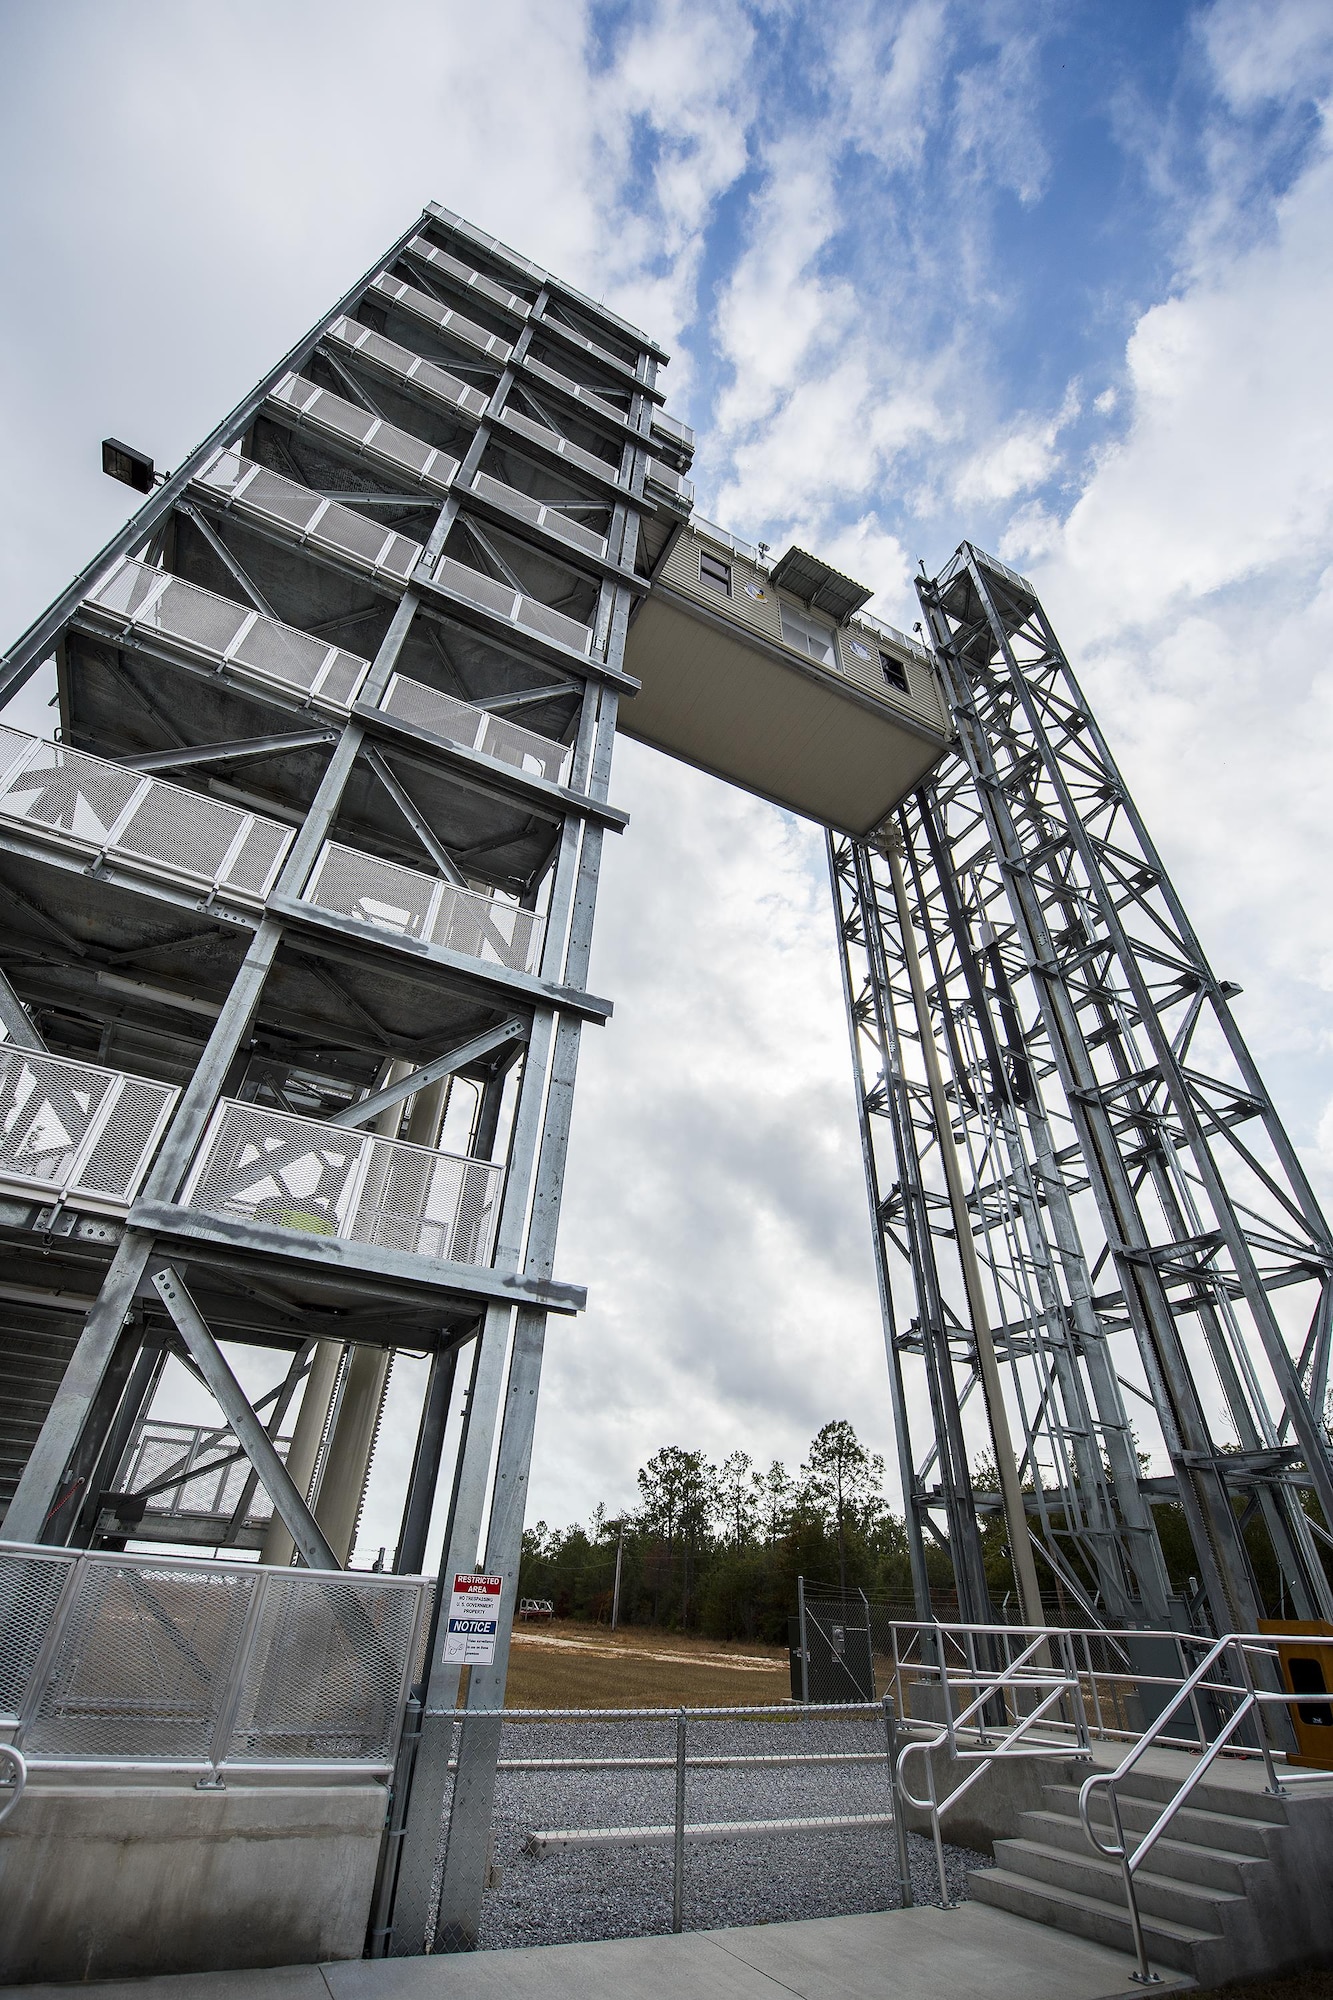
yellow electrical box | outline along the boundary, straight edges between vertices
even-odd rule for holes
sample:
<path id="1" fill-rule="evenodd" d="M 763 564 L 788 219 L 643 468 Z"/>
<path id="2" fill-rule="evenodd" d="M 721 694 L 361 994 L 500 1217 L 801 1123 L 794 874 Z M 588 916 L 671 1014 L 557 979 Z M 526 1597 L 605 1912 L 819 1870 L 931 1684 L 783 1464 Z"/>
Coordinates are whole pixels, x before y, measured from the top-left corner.
<path id="1" fill-rule="evenodd" d="M 1333 1624 L 1320 1621 L 1260 1620 L 1258 1631 L 1278 1638 L 1278 1654 L 1284 1684 L 1289 1694 L 1317 1698 L 1294 1702 L 1289 1709 L 1300 1755 L 1290 1761 L 1318 1768 L 1333 1769 Z"/>

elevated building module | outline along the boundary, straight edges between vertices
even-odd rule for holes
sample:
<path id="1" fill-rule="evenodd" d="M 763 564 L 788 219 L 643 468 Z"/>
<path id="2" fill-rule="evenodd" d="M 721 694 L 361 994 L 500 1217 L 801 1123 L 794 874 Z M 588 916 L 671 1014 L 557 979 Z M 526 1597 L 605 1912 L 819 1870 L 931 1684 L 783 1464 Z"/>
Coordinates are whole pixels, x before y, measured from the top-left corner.
<path id="1" fill-rule="evenodd" d="M 677 526 L 653 567 L 653 589 L 633 613 L 625 662 L 643 687 L 621 716 L 623 732 L 843 833 L 869 835 L 938 762 L 952 731 L 931 655 L 905 634 L 862 612 L 871 591 L 796 547 L 770 565 L 757 548 L 696 517 Z"/>

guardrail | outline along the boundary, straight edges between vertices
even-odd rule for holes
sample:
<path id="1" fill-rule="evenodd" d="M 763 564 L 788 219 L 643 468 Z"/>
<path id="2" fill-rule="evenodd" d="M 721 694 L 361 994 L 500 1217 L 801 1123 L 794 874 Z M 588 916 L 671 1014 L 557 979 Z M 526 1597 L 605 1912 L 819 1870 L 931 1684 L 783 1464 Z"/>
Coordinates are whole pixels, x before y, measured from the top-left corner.
<path id="1" fill-rule="evenodd" d="M 126 1210 L 137 1192 L 180 1091 L 173 1086 L 7 1043 L 0 1048 L 0 1185 L 51 1198 L 76 1197 L 98 1207 Z"/>
<path id="2" fill-rule="evenodd" d="M 905 1908 L 914 1901 L 906 1831 L 894 1804 L 894 1762 L 898 1748 L 898 1724 L 890 1699 L 881 1703 L 756 1705 L 698 1708 L 532 1709 L 446 1711 L 455 1726 L 451 1773 L 468 1764 L 471 1731 L 485 1743 L 497 1727 L 503 1734 L 496 1769 L 508 1778 L 512 1796 L 501 1817 L 509 1824 L 546 1809 L 549 1779 L 568 1814 L 572 1799 L 565 1778 L 580 1774 L 589 1823 L 574 1825 L 529 1819 L 520 1852 L 529 1856 L 650 1850 L 670 1851 L 671 1929 L 683 1929 L 688 1853 L 694 1848 L 749 1839 L 807 1841 L 828 1835 L 886 1836 L 881 1878 Z M 391 1864 L 385 1873 L 371 1947 L 374 1956 L 387 1938 L 384 1917 L 394 1876 Z M 794 1809 L 774 1815 L 774 1782 L 789 1773 Z M 737 1814 L 746 1779 L 755 1780 L 759 1812 L 748 1818 Z M 814 1788 L 823 1769 L 836 1774 L 841 1800 L 817 1797 Z M 698 1792 L 714 1794 L 726 1817 L 708 1813 L 709 1798 L 691 1797 L 691 1774 L 699 1774 Z M 601 1815 L 662 1810 L 663 1817 L 619 1822 Z M 397 1820 L 390 1827 L 390 1849 L 402 1838 Z M 737 1751 L 747 1733 L 758 1740 L 750 1751 Z M 722 1784 L 710 1787 L 707 1773 L 721 1773 Z M 490 1841 L 489 1823 L 474 1836 Z M 532 1806 L 515 1804 L 531 1794 Z"/>
<path id="3" fill-rule="evenodd" d="M 0 1733 L 20 1782 L 26 1770 L 88 1768 L 151 1784 L 167 1772 L 194 1774 L 201 1789 L 221 1785 L 230 1774 L 282 1771 L 386 1777 L 392 1767 L 411 1675 L 416 1671 L 428 1584 L 424 1578 L 261 1568 L 254 1564 L 49 1549 L 0 1542 Z"/>
<path id="4" fill-rule="evenodd" d="M 224 1098 L 211 1119 L 180 1199 L 185 1205 L 297 1232 L 332 1236 L 447 1261 L 478 1265 L 487 1263 L 493 1244 L 503 1172 L 499 1165 Z"/>
<path id="5" fill-rule="evenodd" d="M 351 401 L 317 385 L 305 377 L 291 371 L 270 392 L 268 401 L 282 412 L 334 438 L 347 449 L 375 463 L 405 474 L 439 493 L 447 492 L 460 467 L 457 459 Z"/>
<path id="6" fill-rule="evenodd" d="M 160 778 L 4 726 L 0 728 L 0 819 L 37 831 L 44 838 L 100 860 L 110 855 L 134 864 L 150 863 L 152 876 L 213 889 L 250 904 L 262 902 L 276 878 L 293 836 L 291 829 L 261 815 L 236 808 Z"/>
<path id="7" fill-rule="evenodd" d="M 120 631 L 168 640 L 175 649 L 248 679 L 287 690 L 297 689 L 318 703 L 346 710 L 354 699 L 370 663 L 362 657 L 150 565 L 126 558 L 98 583 L 84 603 L 84 610 Z"/>
<path id="8" fill-rule="evenodd" d="M 256 1478 L 233 1432 L 226 1426 L 197 1426 L 141 1417 L 131 1437 L 116 1484 L 116 1500 L 143 1502 L 143 1513 L 165 1528 L 183 1516 L 227 1521 L 244 1499 L 245 1510 L 238 1525 L 267 1522 L 273 1515 L 273 1501 Z M 289 1435 L 272 1439 L 279 1458 L 285 1462 L 290 1443 Z M 177 1539 L 167 1531 L 162 1539 Z"/>
<path id="9" fill-rule="evenodd" d="M 473 748 L 519 770 L 529 771 L 554 783 L 562 783 L 572 753 L 570 747 L 396 672 L 390 678 L 379 705 L 382 710 L 468 748 Z"/>
<path id="10" fill-rule="evenodd" d="M 420 939 L 515 971 L 535 973 L 540 962 L 545 920 L 536 912 L 447 882 L 442 879 L 331 841 L 323 847 L 300 900 L 362 921 L 393 935 Z"/>
<path id="11" fill-rule="evenodd" d="M 400 588 L 416 569 L 424 551 L 419 543 L 338 502 L 327 500 L 308 488 L 246 458 L 237 448 L 221 448 L 195 476 L 193 485 L 213 503 L 249 517 L 287 541 L 344 562 Z"/>
<path id="12" fill-rule="evenodd" d="M 1327 1701 L 1311 1703 L 1309 1696 L 1257 1688 L 1250 1661 L 1254 1655 L 1277 1660 L 1279 1648 L 1260 1636 L 1229 1634 L 1213 1642 L 1196 1668 L 1114 1771 L 1095 1773 L 1085 1780 L 1078 1795 L 1080 1820 L 1088 1840 L 1098 1852 L 1120 1864 L 1137 1959 L 1136 1983 L 1147 1985 L 1158 1981 L 1149 1964 L 1135 1884 L 1137 1871 L 1220 1755 L 1231 1748 L 1242 1723 L 1253 1715 L 1269 1794 L 1282 1797 L 1285 1785 L 1333 1780 L 1333 1769 L 1278 1774 L 1264 1721 L 1264 1705 L 1303 1714 L 1313 1707 L 1322 1709 L 1321 1725 L 1333 1724 L 1333 1713 Z M 1131 1850 L 1123 1826 L 1118 1787 L 1151 1748 L 1163 1741 L 1165 1725 L 1180 1706 L 1188 1702 L 1197 1719 L 1201 1693 L 1213 1705 L 1234 1704 L 1212 1740 L 1201 1751 L 1196 1764 Z M 1105 1789 L 1114 1838 L 1108 1843 L 1099 1838 L 1092 1817 L 1092 1798 Z M 1303 1634 L 1298 1641 L 1302 1652 L 1323 1649 L 1325 1660 L 1333 1666 L 1333 1639 Z M 1227 1664 L 1235 1670 L 1234 1682 L 1224 1675 Z M 1320 1675 L 1326 1693 L 1330 1684 L 1326 1671 Z"/>

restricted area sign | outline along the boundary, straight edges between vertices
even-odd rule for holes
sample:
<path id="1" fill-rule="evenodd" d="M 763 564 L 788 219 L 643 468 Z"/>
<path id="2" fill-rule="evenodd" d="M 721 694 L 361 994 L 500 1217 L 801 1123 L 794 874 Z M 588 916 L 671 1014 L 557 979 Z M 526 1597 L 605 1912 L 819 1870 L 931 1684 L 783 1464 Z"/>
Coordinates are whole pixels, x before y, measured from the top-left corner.
<path id="1" fill-rule="evenodd" d="M 443 1657 L 446 1664 L 489 1664 L 494 1662 L 501 1587 L 501 1577 L 459 1572 L 453 1579 Z"/>

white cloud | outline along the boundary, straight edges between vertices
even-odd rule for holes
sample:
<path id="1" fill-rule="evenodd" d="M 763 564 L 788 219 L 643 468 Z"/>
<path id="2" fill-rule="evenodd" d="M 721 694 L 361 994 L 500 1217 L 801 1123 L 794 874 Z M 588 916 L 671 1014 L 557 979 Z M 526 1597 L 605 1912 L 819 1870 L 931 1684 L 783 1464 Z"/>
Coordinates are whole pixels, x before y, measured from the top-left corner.
<path id="1" fill-rule="evenodd" d="M 960 505 L 978 504 L 985 507 L 1030 491 L 1048 480 L 1058 465 L 1057 441 L 1062 430 L 1081 412 L 1076 386 L 1070 384 L 1058 413 L 1046 419 L 1024 419 L 962 463 L 954 481 L 954 497 Z"/>

